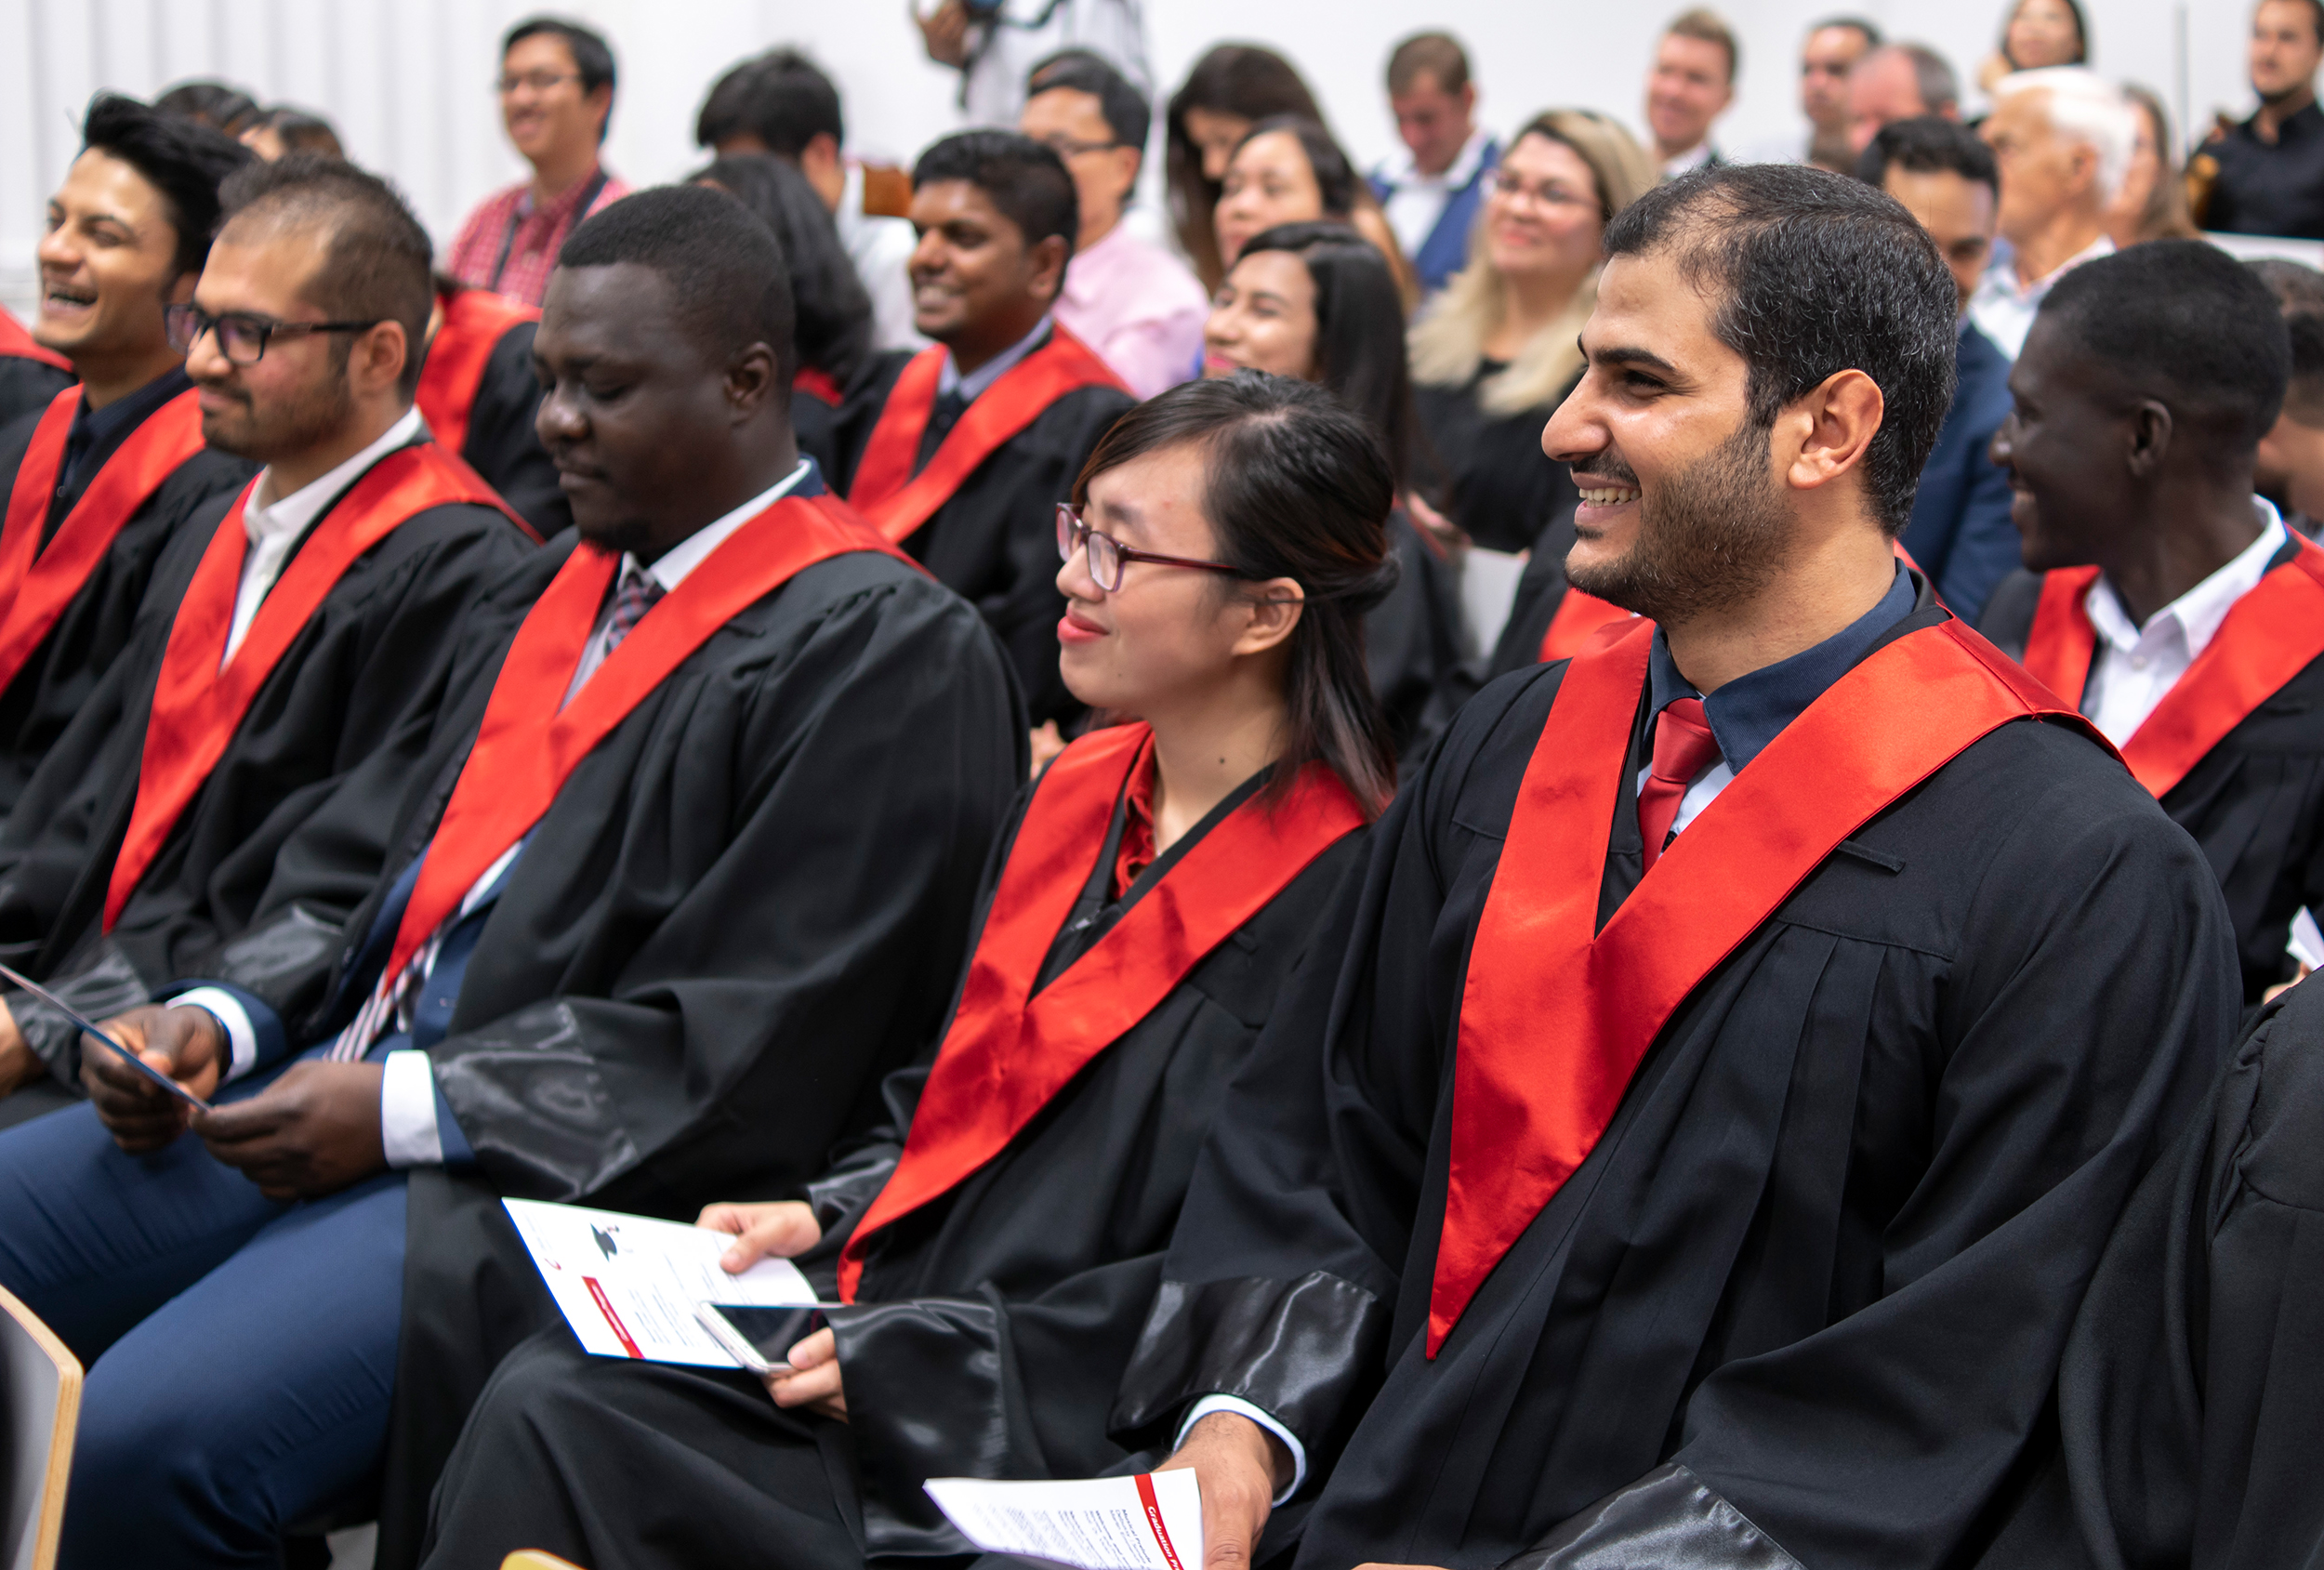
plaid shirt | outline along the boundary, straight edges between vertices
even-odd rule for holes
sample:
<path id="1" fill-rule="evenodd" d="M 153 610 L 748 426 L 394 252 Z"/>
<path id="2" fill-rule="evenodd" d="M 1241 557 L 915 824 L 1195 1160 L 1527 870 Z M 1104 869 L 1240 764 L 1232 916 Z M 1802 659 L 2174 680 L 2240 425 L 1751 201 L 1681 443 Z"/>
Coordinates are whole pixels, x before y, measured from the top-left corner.
<path id="1" fill-rule="evenodd" d="M 529 182 L 511 186 L 487 198 L 469 217 L 446 255 L 443 270 L 465 284 L 539 306 L 558 252 L 575 223 L 629 192 L 627 184 L 607 174 L 587 213 L 577 212 L 582 199 L 603 172 L 601 167 L 554 202 L 535 211 L 532 205 Z"/>

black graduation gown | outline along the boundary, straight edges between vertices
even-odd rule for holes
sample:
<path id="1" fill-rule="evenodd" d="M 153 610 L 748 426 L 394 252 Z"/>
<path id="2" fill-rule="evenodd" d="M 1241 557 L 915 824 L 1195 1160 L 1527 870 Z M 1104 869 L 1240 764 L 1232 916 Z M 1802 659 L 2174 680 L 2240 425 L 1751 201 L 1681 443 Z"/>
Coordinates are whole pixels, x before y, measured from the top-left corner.
<path id="1" fill-rule="evenodd" d="M 1361 863 L 1361 830 L 1328 849 L 1181 982 L 1163 1002 L 1083 1069 L 996 1158 L 942 1198 L 896 1220 L 869 1250 L 855 1308 L 833 1312 L 851 1415 L 845 1426 L 777 1409 L 751 1379 L 588 1357 L 561 1325 L 520 1351 L 463 1438 L 439 1500 L 431 1565 L 487 1563 L 519 1544 L 549 1547 L 598 1570 L 651 1564 L 771 1563 L 812 1570 L 887 1556 L 945 1557 L 969 1551 L 919 1489 L 928 1476 L 1081 1477 L 1153 1464 L 1159 1455 L 1131 1456 L 1104 1432 L 1116 1379 L 1140 1330 L 1203 1135 L 1340 882 Z M 807 1192 L 826 1232 L 806 1269 L 827 1292 L 837 1252 L 893 1170 L 929 1070 L 926 1058 L 887 1081 L 888 1122 Z M 1044 986 L 1084 952 L 1253 788 L 1246 785 L 1163 856 L 1117 904 L 1107 903 L 1121 808 L 1089 880 L 1043 965 Z M 984 880 L 988 903 L 1008 850 L 1001 846 Z"/>
<path id="2" fill-rule="evenodd" d="M 835 476 L 839 473 L 838 430 L 839 408 L 821 396 L 794 386 L 790 400 L 793 430 L 801 455 L 814 459 L 823 474 Z"/>
<path id="3" fill-rule="evenodd" d="M 902 545 L 939 580 L 974 603 L 1001 639 L 1023 687 L 1033 724 L 1074 719 L 1082 712 L 1059 674 L 1056 627 L 1066 607 L 1054 583 L 1058 569 L 1054 508 L 1071 496 L 1074 481 L 1103 432 L 1137 401 L 1129 394 L 1113 387 L 1090 386 L 1064 393 L 968 476 L 941 508 Z M 838 435 L 843 493 L 849 489 L 879 416 L 911 352 L 898 350 L 876 358 L 868 376 L 852 392 Z M 913 472 L 925 466 L 943 438 L 933 416 Z"/>
<path id="4" fill-rule="evenodd" d="M 1507 552 L 1528 549 L 1550 519 L 1570 513 L 1578 499 L 1568 467 L 1547 457 L 1541 448 L 1542 432 L 1562 397 L 1509 416 L 1488 415 L 1477 402 L 1481 381 L 1504 367 L 1489 361 L 1461 388 L 1415 384 L 1414 406 L 1433 457 L 1440 510 L 1481 547 Z"/>
<path id="5" fill-rule="evenodd" d="M 1534 543 L 1516 590 L 1510 614 L 1493 649 L 1481 659 L 1458 659 L 1443 666 L 1416 727 L 1411 757 L 1441 736 L 1461 706 L 1489 680 L 1539 663 L 1540 648 L 1565 594 L 1565 561 L 1576 540 L 1573 506 L 1568 505 L 1552 516 Z"/>
<path id="6" fill-rule="evenodd" d="M 515 323 L 495 342 L 480 376 L 460 455 L 546 541 L 572 525 L 572 514 L 552 462 L 537 437 L 535 421 L 543 390 L 532 366 L 532 351 L 538 323 L 529 321 Z"/>
<path id="7" fill-rule="evenodd" d="M 1526 1555 L 1598 1500 L 1608 1504 L 1582 1548 L 1523 1558 L 1521 1564 L 1939 1565 L 1952 1563 L 2041 1437 L 2057 1354 L 2114 1215 L 2233 1039 L 2237 993 L 2226 918 L 2198 855 L 2120 768 L 2085 737 L 2057 726 L 2013 722 L 1980 740 L 1843 844 L 1690 994 L 1645 1056 L 1601 1141 L 1484 1281 L 1433 1362 L 1422 1352 L 1446 1193 L 1458 1014 L 1466 960 L 1523 774 L 1567 665 L 1560 661 L 1497 681 L 1472 703 L 1376 830 L 1361 899 L 1343 901 L 1318 946 L 1346 954 L 1337 984 L 1310 971 L 1261 1045 L 1206 1150 L 1114 1423 L 1127 1444 L 1167 1431 L 1203 1392 L 1236 1393 L 1284 1419 L 1329 1479 L 1305 1520 L 1298 1564 L 1335 1570 L 1367 1560 L 1481 1568 Z M 1601 926 L 1642 876 L 1632 780 L 1643 751 L 1642 702 L 1600 891 Z M 1933 618 L 1927 595 L 1899 632 Z"/>
<path id="8" fill-rule="evenodd" d="M 2291 922 L 2304 904 L 2324 917 L 2324 658 L 2308 665 L 2234 728 L 2160 798 L 2162 807 L 2199 844 L 2225 894 L 2237 934 L 2245 1004 L 2256 1006 L 2266 989 L 2293 976 L 2296 963 L 2286 948 Z M 2040 590 L 2041 576 L 2022 570 L 2002 581 L 1980 620 L 1980 630 L 2013 657 L 2022 659 Z"/>
<path id="9" fill-rule="evenodd" d="M 41 643 L 0 694 L 0 818 L 12 809 L 41 760 L 80 709 L 89 702 L 103 674 L 130 640 L 133 622 L 165 548 L 201 504 L 217 495 L 236 494 L 257 469 L 248 461 L 205 448 L 182 463 L 127 520 Z M 70 485 L 57 494 L 47 513 L 45 546 L 112 455 L 139 427 L 133 424 L 93 446 L 80 463 Z M 38 422 L 36 416 L 0 432 L 0 506 L 10 493 Z"/>
<path id="10" fill-rule="evenodd" d="M 196 508 L 164 549 L 130 641 L 40 764 L 0 837 L 0 940 L 16 963 L 95 1018 L 147 1001 L 171 979 L 212 972 L 217 949 L 249 927 L 285 840 L 348 779 L 394 777 L 416 764 L 448 686 L 456 638 L 472 605 L 535 551 L 534 543 L 495 508 L 462 503 L 430 508 L 403 522 L 349 566 L 273 666 L 221 756 L 178 819 L 110 934 L 99 931 L 108 882 L 136 800 L 148 716 L 171 626 L 202 556 L 233 497 L 222 494 Z M 27 1038 L 65 1085 L 78 1085 L 78 1033 L 50 1008 L 17 995 L 8 1003 Z M 376 825 L 367 838 L 375 859 L 380 841 Z"/>
<path id="11" fill-rule="evenodd" d="M 1391 512 L 1388 526 L 1390 546 L 1399 564 L 1399 578 L 1385 600 L 1364 618 L 1367 662 L 1373 689 L 1386 715 L 1399 758 L 1413 758 L 1429 735 L 1426 727 L 1432 698 L 1461 659 L 1460 615 L 1457 587 L 1449 572 L 1399 508 Z"/>
<path id="12" fill-rule="evenodd" d="M 36 418 L 58 395 L 76 380 L 72 372 L 27 356 L 0 353 L 0 429 L 20 419 Z"/>
<path id="13" fill-rule="evenodd" d="M 2324 989 L 2300 986 L 2259 1015 L 2191 1128 L 2142 1184 L 2116 1230 L 2067 1343 L 2058 1383 L 2063 1455 L 1984 1561 L 1987 1570 L 2113 1570 L 2168 1565 L 2198 1570 L 2314 1565 L 2324 1562 L 2324 1499 L 2316 1459 L 2324 1450 L 2324 1343 L 2316 1333 L 2317 1306 L 2324 1298 Z"/>

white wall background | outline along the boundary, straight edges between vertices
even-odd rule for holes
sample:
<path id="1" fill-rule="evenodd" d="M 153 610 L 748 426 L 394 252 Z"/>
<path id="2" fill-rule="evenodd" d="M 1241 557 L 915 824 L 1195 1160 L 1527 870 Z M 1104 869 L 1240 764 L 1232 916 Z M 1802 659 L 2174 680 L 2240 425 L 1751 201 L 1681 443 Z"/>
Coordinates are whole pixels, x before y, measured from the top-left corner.
<path id="1" fill-rule="evenodd" d="M 33 256 L 45 200 L 77 149 L 77 111 L 99 86 L 147 96 L 178 79 L 211 74 L 330 116 L 356 159 L 396 178 L 442 244 L 477 197 L 523 173 L 500 136 L 493 92 L 496 35 L 514 19 L 539 7 L 521 0 L 0 0 L 0 299 L 21 308 L 33 291 Z M 1423 26 L 1449 27 L 1470 46 L 1487 123 L 1506 130 L 1542 107 L 1569 103 L 1603 109 L 1639 124 L 1644 72 L 1658 26 L 1685 1 L 1509 0 L 1144 0 L 1149 55 L 1165 96 L 1201 50 L 1222 38 L 1270 44 L 1300 63 L 1353 156 L 1367 166 L 1394 146 L 1379 75 L 1394 40 Z M 696 162 L 690 128 L 703 90 L 727 63 L 778 41 L 806 46 L 839 81 L 855 151 L 898 161 L 958 123 L 951 73 L 924 60 L 902 0 L 550 0 L 606 32 L 622 73 L 607 162 L 636 184 L 673 179 Z M 1806 24 L 1833 10 L 1859 10 L 1898 37 L 1929 42 L 1949 56 L 1967 82 L 1993 43 L 2003 0 L 1939 6 L 1898 0 L 1719 0 L 1745 46 L 1739 99 L 1719 134 L 1729 148 L 1768 142 L 1795 131 L 1794 50 Z M 2242 0 L 2089 0 L 2099 69 L 2152 86 L 2202 124 L 2215 108 L 2245 112 Z"/>

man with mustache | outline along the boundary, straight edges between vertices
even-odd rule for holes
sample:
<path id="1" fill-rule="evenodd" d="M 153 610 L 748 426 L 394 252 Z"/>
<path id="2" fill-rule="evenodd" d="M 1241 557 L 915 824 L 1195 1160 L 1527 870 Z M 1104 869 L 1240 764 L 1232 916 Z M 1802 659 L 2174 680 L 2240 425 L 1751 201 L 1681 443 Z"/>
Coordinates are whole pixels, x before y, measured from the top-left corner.
<path id="1" fill-rule="evenodd" d="M 1319 940 L 1345 956 L 1310 979 L 1303 1029 L 1275 1032 L 1210 1139 L 1113 1419 L 1119 1433 L 1176 1435 L 1203 1488 L 1207 1565 L 1245 1564 L 1273 1500 L 1309 1494 L 1296 1564 L 1934 1566 L 1958 1562 L 2055 1439 L 2043 1418 L 2062 1344 L 2116 1213 L 2232 1039 L 2238 998 L 2228 918 L 2201 858 L 2083 723 L 1952 617 L 1891 550 L 1950 395 L 1957 291 L 1932 242 L 1893 198 L 1822 170 L 1759 165 L 1704 171 L 1657 189 L 1613 221 L 1582 380 L 1543 435 L 1583 496 L 1566 571 L 1580 588 L 1636 613 L 1572 658 L 1505 676 L 1474 698 L 1376 830 L 1367 881 Z"/>
<path id="2" fill-rule="evenodd" d="M 1072 719 L 1080 710 L 1059 677 L 1056 626 L 1066 606 L 1056 587 L 1052 516 L 1101 435 L 1135 401 L 1102 359 L 1055 321 L 1053 311 L 1080 223 L 1073 178 L 1051 149 L 1012 131 L 968 131 L 939 140 L 921 154 L 913 170 L 912 221 L 919 241 L 910 261 L 916 325 L 936 347 L 885 356 L 841 420 L 840 445 L 849 501 L 940 581 L 977 605 L 1009 651 L 1035 724 Z"/>
<path id="3" fill-rule="evenodd" d="M 2172 818 L 2202 847 L 2234 913 L 2247 1004 L 2301 972 L 2288 942 L 2318 962 L 2313 916 L 2292 937 L 2299 912 L 2324 908 L 2324 548 L 2292 532 L 2253 485 L 2256 454 L 2283 403 L 2292 356 L 2277 298 L 2247 267 L 2200 241 L 2166 241 L 2138 246 L 2070 273 L 2045 300 L 2010 379 L 2016 404 L 1992 442 L 1992 460 L 2007 471 L 2028 569 L 2005 581 L 1983 617 L 1984 631 L 2105 732 Z"/>

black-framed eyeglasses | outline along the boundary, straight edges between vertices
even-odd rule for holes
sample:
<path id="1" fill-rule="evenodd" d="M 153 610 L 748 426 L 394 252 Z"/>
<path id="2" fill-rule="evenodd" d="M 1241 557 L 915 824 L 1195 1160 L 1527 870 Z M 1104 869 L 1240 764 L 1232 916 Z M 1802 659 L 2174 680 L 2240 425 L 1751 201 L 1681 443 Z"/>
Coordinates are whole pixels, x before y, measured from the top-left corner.
<path id="1" fill-rule="evenodd" d="M 220 350 L 231 363 L 252 365 L 262 359 L 269 342 L 276 336 L 304 336 L 323 333 L 363 332 L 389 319 L 313 323 L 284 322 L 250 312 L 229 312 L 214 315 L 189 302 L 165 307 L 165 324 L 172 348 L 184 356 L 204 335 L 216 332 Z"/>
<path id="2" fill-rule="evenodd" d="M 1076 548 L 1084 549 L 1090 576 L 1101 590 L 1109 594 L 1119 590 L 1127 563 L 1133 561 L 1220 573 L 1237 577 L 1247 576 L 1242 570 L 1223 562 L 1181 558 L 1137 550 L 1086 524 L 1071 505 L 1060 503 L 1055 510 L 1060 560 L 1069 561 Z"/>

